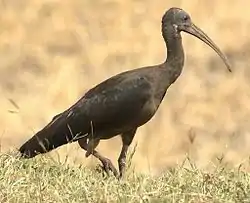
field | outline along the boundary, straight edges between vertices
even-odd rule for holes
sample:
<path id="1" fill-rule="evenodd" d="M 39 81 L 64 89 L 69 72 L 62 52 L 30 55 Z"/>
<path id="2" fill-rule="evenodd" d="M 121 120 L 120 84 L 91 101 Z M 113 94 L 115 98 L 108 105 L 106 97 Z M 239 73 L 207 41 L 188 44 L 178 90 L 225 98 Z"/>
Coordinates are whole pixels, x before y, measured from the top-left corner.
<path id="1" fill-rule="evenodd" d="M 250 57 L 250 37 L 248 33 L 250 26 L 249 2 L 241 0 L 229 2 L 225 0 L 218 1 L 178 0 L 159 1 L 141 0 L 89 0 L 48 0 L 44 1 L 32 0 L 0 0 L 0 122 L 0 165 L 0 202 L 25 202 L 23 194 L 31 189 L 27 201 L 36 198 L 37 202 L 80 202 L 87 198 L 95 198 L 103 202 L 113 201 L 117 197 L 121 202 L 132 201 L 137 202 L 150 197 L 154 201 L 159 198 L 174 202 L 219 202 L 250 201 L 242 194 L 249 193 L 249 185 L 250 111 Z M 131 164 L 133 172 L 122 186 L 113 179 L 101 179 L 100 174 L 94 170 L 98 162 L 92 157 L 85 159 L 84 152 L 75 144 L 66 145 L 44 157 L 40 157 L 27 161 L 22 161 L 6 154 L 15 150 L 38 130 L 50 121 L 52 117 L 70 106 L 91 87 L 116 73 L 162 62 L 166 56 L 165 46 L 161 35 L 161 18 L 166 9 L 174 6 L 182 8 L 192 15 L 193 22 L 209 35 L 227 55 L 233 67 L 233 74 L 228 73 L 220 58 L 207 46 L 192 36 L 182 33 L 186 58 L 183 73 L 174 85 L 169 90 L 156 116 L 146 125 L 139 129 L 131 147 L 137 146 Z M 101 142 L 97 149 L 116 163 L 121 147 L 121 140 L 117 137 L 111 140 Z M 212 173 L 213 180 L 204 183 L 203 176 Z M 190 168 L 186 161 L 187 157 L 196 166 Z M 37 192 L 45 186 L 44 192 Z M 237 197 L 239 188 L 243 188 Z M 123 193 L 128 194 L 123 197 L 119 196 Z M 68 164 L 63 164 L 66 157 Z M 145 188 L 138 187 L 145 184 Z M 40 198 L 39 194 L 46 195 Z M 238 184 L 243 186 L 232 186 Z"/>
<path id="2" fill-rule="evenodd" d="M 209 172 L 200 170 L 187 158 L 180 166 L 170 169 L 159 175 L 155 176 L 135 173 L 132 168 L 128 168 L 128 172 L 125 180 L 118 181 L 115 177 L 102 174 L 98 168 L 87 168 L 80 165 L 70 166 L 49 157 L 43 157 L 31 162 L 29 161 L 22 161 L 8 154 L 2 154 L 0 157 L 1 170 L 0 171 L 0 194 L 1 202 L 60 202 L 64 203 L 89 202 L 184 202 L 196 203 L 207 202 L 249 202 L 250 194 L 250 177 L 249 173 L 242 171 L 240 167 L 234 170 L 230 169 L 220 161 Z"/>

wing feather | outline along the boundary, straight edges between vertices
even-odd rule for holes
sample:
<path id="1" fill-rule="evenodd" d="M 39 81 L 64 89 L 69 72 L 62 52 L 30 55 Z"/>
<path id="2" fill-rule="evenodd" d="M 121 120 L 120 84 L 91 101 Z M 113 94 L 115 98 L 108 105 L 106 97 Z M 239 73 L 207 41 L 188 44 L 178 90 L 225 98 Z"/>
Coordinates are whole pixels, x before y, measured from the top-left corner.
<path id="1" fill-rule="evenodd" d="M 140 76 L 135 76 L 133 77 L 119 77 L 110 79 L 100 84 L 85 94 L 75 105 L 71 107 L 70 111 L 72 116 L 76 119 L 81 119 L 83 116 L 97 125 L 107 125 L 111 124 L 117 126 L 125 125 L 137 117 L 145 104 L 150 98 L 150 90 L 151 86 L 149 82 L 146 77 Z"/>

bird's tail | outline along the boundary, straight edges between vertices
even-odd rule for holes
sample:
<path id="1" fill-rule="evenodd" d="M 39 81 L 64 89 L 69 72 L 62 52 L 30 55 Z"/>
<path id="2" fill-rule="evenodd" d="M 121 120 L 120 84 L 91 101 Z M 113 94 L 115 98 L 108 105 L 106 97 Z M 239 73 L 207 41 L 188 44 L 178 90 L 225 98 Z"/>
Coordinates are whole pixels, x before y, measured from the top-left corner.
<path id="1" fill-rule="evenodd" d="M 19 148 L 19 152 L 20 152 L 22 157 L 29 158 L 31 158 L 39 154 L 48 152 L 58 147 L 68 143 L 74 140 L 74 137 L 69 125 L 68 124 L 68 119 L 67 115 L 61 114 L 59 114 L 53 118 L 51 122 L 38 132 L 31 138 L 26 142 Z"/>

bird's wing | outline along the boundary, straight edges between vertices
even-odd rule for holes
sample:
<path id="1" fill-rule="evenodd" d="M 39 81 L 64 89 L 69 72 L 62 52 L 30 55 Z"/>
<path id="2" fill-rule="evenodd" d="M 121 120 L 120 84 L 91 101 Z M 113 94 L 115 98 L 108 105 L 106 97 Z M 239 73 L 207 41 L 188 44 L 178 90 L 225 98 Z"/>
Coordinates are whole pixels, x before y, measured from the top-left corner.
<path id="1" fill-rule="evenodd" d="M 145 104 L 151 97 L 151 85 L 146 76 L 141 76 L 123 77 L 122 75 L 119 77 L 114 77 L 103 82 L 87 92 L 76 104 L 69 109 L 71 116 L 77 119 L 84 117 L 89 119 L 94 123 L 101 125 L 111 124 L 115 126 L 125 125 L 130 122 L 131 119 L 135 119 L 140 113 L 142 109 Z"/>

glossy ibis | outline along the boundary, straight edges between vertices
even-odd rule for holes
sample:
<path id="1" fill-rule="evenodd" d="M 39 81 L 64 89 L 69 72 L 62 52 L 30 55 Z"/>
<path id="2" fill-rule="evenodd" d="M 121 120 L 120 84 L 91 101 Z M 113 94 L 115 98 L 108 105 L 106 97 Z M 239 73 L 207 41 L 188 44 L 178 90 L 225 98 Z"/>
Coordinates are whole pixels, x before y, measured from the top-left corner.
<path id="1" fill-rule="evenodd" d="M 221 58 L 230 72 L 231 72 L 230 66 L 225 56 L 210 38 L 199 28 L 193 24 L 188 13 L 179 8 L 170 8 L 162 18 L 162 35 L 166 44 L 167 50 L 167 57 L 165 61 L 158 65 L 150 66 L 124 72 L 114 76 L 108 79 L 91 89 L 71 107 L 54 117 L 51 122 L 20 147 L 19 151 L 21 152 L 22 157 L 31 158 L 40 153 L 44 153 L 70 142 L 78 141 L 79 145 L 86 151 L 86 157 L 92 154 L 101 161 L 106 172 L 110 170 L 118 177 L 122 177 L 124 173 L 126 160 L 126 154 L 138 128 L 148 122 L 155 114 L 170 85 L 174 83 L 181 73 L 184 65 L 184 53 L 182 43 L 181 31 L 188 33 L 200 39 L 212 48 Z M 109 159 L 104 157 L 99 153 L 95 149 L 101 140 L 111 138 L 117 135 L 121 135 L 123 146 L 118 160 L 119 170 L 119 174 Z"/>

